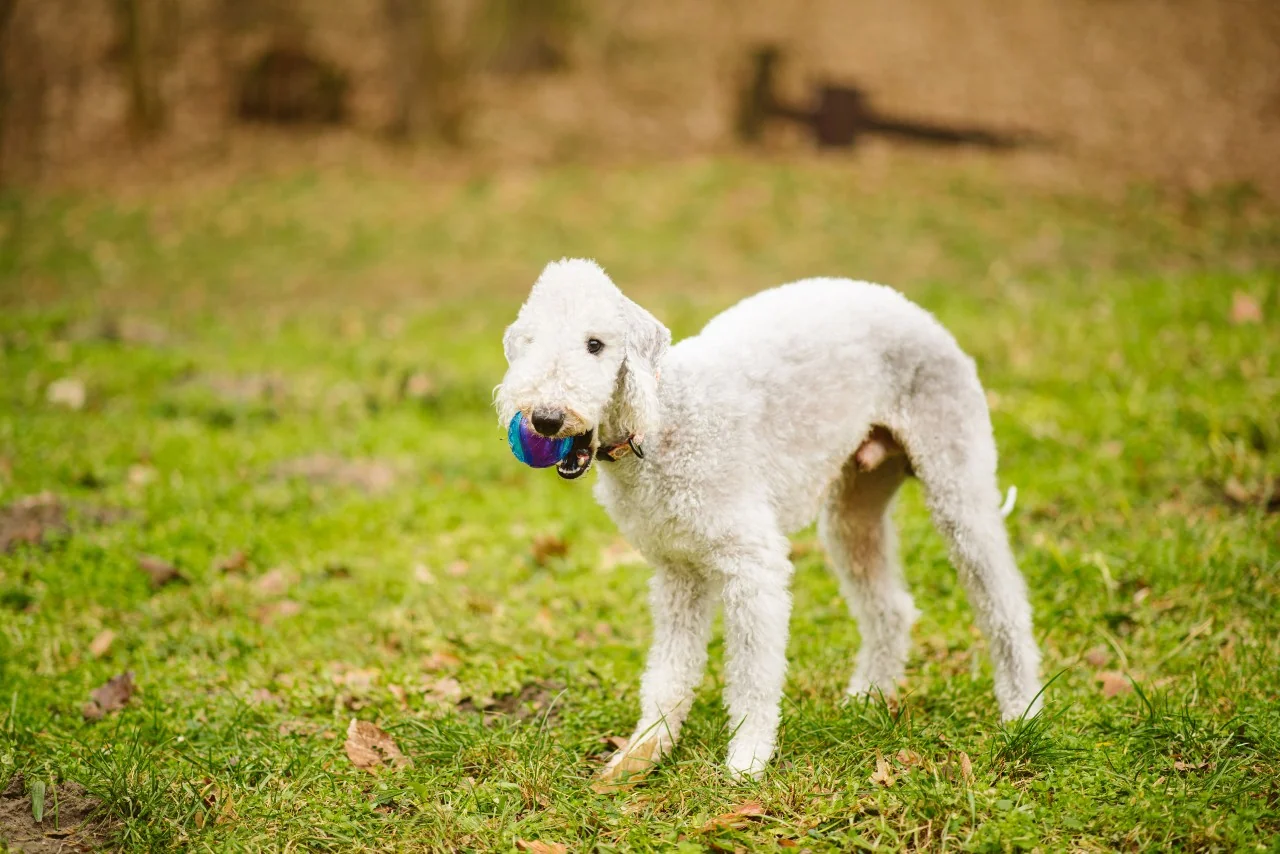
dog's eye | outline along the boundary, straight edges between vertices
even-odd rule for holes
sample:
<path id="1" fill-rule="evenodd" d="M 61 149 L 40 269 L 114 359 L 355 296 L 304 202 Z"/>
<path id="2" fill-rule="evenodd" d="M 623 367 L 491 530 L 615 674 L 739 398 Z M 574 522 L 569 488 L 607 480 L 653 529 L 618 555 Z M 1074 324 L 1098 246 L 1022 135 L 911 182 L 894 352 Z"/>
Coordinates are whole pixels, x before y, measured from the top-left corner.
<path id="1" fill-rule="evenodd" d="M 594 338 L 587 339 L 586 345 L 588 352 L 592 354 L 599 354 L 604 348 L 604 343 L 598 339 Z"/>

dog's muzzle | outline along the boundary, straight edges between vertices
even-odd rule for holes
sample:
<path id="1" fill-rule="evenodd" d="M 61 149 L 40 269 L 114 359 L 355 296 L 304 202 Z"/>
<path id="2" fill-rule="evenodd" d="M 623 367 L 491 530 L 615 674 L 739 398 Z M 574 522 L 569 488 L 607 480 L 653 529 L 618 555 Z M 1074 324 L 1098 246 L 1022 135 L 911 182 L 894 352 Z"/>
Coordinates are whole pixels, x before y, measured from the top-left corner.
<path id="1" fill-rule="evenodd" d="M 573 443 L 568 454 L 556 466 L 557 473 L 564 479 L 569 480 L 577 479 L 587 472 L 592 462 L 594 453 L 593 444 L 594 430 L 589 428 L 586 432 L 573 437 Z"/>

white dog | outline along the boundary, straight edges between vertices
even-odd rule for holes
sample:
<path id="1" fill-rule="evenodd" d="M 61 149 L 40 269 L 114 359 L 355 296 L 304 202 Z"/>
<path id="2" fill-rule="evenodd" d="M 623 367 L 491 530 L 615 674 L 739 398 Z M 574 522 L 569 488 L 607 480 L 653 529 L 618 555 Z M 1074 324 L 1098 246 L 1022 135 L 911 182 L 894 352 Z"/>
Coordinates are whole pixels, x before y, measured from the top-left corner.
<path id="1" fill-rule="evenodd" d="M 758 776 L 774 752 L 786 664 L 791 576 L 788 535 L 814 521 L 863 638 L 848 688 L 849 695 L 892 696 L 905 669 L 911 627 L 918 614 L 903 580 L 889 508 L 900 483 L 912 473 L 923 482 L 935 524 L 944 536 L 994 660 L 995 695 L 1005 720 L 1039 711 L 1038 653 L 1025 586 L 1007 543 L 996 482 L 996 453 L 986 401 L 973 363 L 935 318 L 889 287 L 840 279 L 808 279 L 751 296 L 712 320 L 699 335 L 670 347 L 670 333 L 654 316 L 624 296 L 594 261 L 565 260 L 547 265 L 503 341 L 509 368 L 496 396 L 503 426 L 520 411 L 543 436 L 575 438 L 570 455 L 557 466 L 561 477 L 576 478 L 601 459 L 596 495 L 627 538 L 654 567 L 650 595 L 655 634 L 641 686 L 640 718 L 630 742 L 605 767 L 605 780 L 645 770 L 673 747 L 703 673 L 714 606 L 723 601 L 726 637 L 725 697 L 732 732 L 726 766 L 736 779 Z"/>

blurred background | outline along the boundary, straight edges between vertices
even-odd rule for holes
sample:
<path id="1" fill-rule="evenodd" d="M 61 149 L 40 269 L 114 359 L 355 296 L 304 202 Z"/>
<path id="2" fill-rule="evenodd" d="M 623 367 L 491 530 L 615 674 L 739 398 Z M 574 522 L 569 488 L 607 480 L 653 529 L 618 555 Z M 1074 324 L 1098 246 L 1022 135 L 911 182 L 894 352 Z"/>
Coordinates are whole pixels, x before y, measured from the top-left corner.
<path id="1" fill-rule="evenodd" d="M 98 183 L 141 175 L 154 177 L 265 158 L 288 162 L 352 156 L 343 146 L 435 143 L 501 164 L 685 156 L 756 144 L 774 152 L 806 149 L 826 130 L 826 144 L 879 143 L 875 117 L 1004 135 L 984 142 L 1025 144 L 1074 181 L 1086 173 L 1105 181 L 1151 179 L 1199 190 L 1231 182 L 1249 182 L 1270 193 L 1280 192 L 1280 7 L 1272 0 L 923 0 L 890 4 L 841 0 L 743 0 L 624 2 L 617 0 L 354 0 L 339 5 L 318 0 L 0 0 L 0 174 L 6 182 Z M 283 126 L 293 129 L 283 140 L 270 131 Z"/>
<path id="2" fill-rule="evenodd" d="M 1017 739 L 996 728 L 982 644 L 917 487 L 906 487 L 898 512 L 905 569 L 923 611 L 901 716 L 870 718 L 837 703 L 858 638 L 811 529 L 793 537 L 796 600 L 782 757 L 760 800 L 771 818 L 743 830 L 747 850 L 766 850 L 780 833 L 820 833 L 832 850 L 905 846 L 924 825 L 973 839 L 972 848 L 1245 850 L 1277 833 L 1280 574 L 1280 2 L 1276 0 L 346 0 L 0 0 L 0 832 L 41 837 L 20 779 L 48 781 L 66 813 L 87 797 L 113 818 L 103 837 L 128 850 L 277 846 L 313 849 L 509 850 L 517 837 L 639 850 L 679 839 L 729 806 L 717 769 L 729 727 L 711 685 L 700 692 L 678 763 L 620 809 L 584 784 L 630 726 L 649 625 L 643 609 L 647 572 L 585 488 L 513 460 L 490 402 L 504 369 L 500 336 L 547 260 L 587 255 L 683 339 L 745 294 L 805 276 L 838 275 L 888 282 L 935 314 L 979 365 L 1000 449 L 1000 485 L 1019 487 L 1009 529 L 1033 598 L 1056 723 Z M 396 779 L 371 777 L 342 752 L 352 715 L 389 729 L 415 763 Z M 932 786 L 867 787 L 879 756 L 925 758 Z M 953 750 L 968 751 L 979 786 L 941 773 Z M 139 689 L 86 712 L 106 684 Z"/>

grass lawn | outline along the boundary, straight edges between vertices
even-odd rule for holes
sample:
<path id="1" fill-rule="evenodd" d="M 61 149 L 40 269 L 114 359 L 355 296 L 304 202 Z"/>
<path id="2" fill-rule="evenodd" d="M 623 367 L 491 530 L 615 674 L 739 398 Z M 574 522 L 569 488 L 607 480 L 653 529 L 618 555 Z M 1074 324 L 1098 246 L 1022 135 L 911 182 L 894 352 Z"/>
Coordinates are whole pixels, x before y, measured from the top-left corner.
<path id="1" fill-rule="evenodd" d="M 352 168 L 108 194 L 12 195 L 0 199 L 0 763 L 0 834 L 15 851 L 92 843 L 123 849 L 515 850 L 518 840 L 565 844 L 569 850 L 839 850 L 920 847 L 951 850 L 1280 850 L 1280 211 L 1239 189 L 1190 198 L 1139 188 L 1104 200 L 1013 182 L 985 162 L 938 164 L 908 155 L 887 162 L 714 160 L 594 170 L 578 167 L 450 179 Z M 727 740 L 718 628 L 710 668 L 676 754 L 645 782 L 621 793 L 596 794 L 590 778 L 633 724 L 647 635 L 646 571 L 581 484 L 512 460 L 488 403 L 503 368 L 499 336 L 543 263 L 563 255 L 592 255 L 682 338 L 743 294 L 807 274 L 838 274 L 888 281 L 937 314 L 978 362 L 990 395 L 1005 483 L 1020 490 L 1009 528 L 1032 595 L 1049 687 L 1044 718 L 1029 726 L 999 725 L 983 643 L 914 483 L 898 505 L 906 572 L 922 609 L 903 699 L 894 707 L 840 704 L 859 638 L 810 531 L 795 537 L 795 606 L 780 750 L 762 782 L 733 786 L 719 771 Z M 343 748 L 352 719 L 376 723 L 408 758 L 365 770 Z M 135 689 L 93 692 L 128 671 Z"/>

